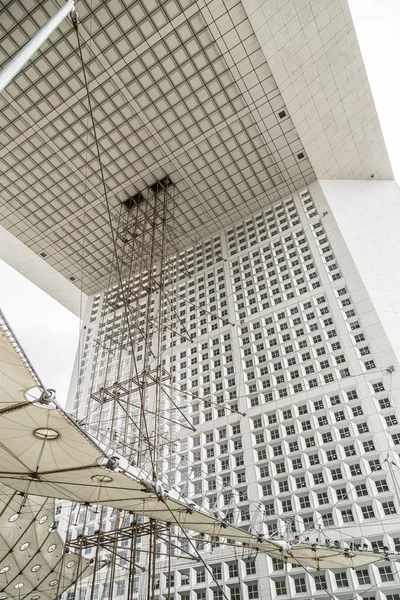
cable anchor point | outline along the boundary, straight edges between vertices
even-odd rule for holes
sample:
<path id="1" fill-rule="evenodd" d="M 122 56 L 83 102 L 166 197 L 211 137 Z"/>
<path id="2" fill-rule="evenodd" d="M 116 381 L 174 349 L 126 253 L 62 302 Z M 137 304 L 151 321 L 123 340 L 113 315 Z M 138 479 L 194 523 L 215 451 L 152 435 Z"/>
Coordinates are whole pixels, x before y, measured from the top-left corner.
<path id="1" fill-rule="evenodd" d="M 49 404 L 56 401 L 56 391 L 53 389 L 45 389 L 41 394 L 39 401 L 44 404 Z"/>

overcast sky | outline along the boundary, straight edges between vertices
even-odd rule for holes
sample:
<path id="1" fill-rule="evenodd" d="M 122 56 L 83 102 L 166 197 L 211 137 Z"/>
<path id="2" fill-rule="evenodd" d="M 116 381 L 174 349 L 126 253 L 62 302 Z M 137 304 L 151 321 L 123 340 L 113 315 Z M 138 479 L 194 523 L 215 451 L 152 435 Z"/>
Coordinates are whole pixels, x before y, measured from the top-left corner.
<path id="1" fill-rule="evenodd" d="M 63 403 L 66 398 L 79 332 L 79 319 L 0 260 L 0 306 L 45 384 L 57 390 L 59 401 Z M 351 9 L 370 82 L 396 179 L 400 182 L 400 112 L 398 108 L 400 93 L 399 61 L 400 53 L 400 0 L 348 0 Z"/>

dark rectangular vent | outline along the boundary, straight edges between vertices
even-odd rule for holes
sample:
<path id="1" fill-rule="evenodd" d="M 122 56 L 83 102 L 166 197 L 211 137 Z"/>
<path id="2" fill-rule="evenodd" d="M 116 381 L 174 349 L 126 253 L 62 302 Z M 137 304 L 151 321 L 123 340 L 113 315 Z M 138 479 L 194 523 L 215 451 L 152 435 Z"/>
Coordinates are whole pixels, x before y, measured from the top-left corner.
<path id="1" fill-rule="evenodd" d="M 130 197 L 121 203 L 130 211 L 133 208 L 139 205 L 145 201 L 145 199 L 144 195 L 140 192 Z"/>
<path id="2" fill-rule="evenodd" d="M 150 187 L 150 188 L 154 194 L 156 194 L 162 191 L 167 189 L 174 184 L 172 183 L 171 179 L 167 176 L 162 179 L 158 181 Z"/>

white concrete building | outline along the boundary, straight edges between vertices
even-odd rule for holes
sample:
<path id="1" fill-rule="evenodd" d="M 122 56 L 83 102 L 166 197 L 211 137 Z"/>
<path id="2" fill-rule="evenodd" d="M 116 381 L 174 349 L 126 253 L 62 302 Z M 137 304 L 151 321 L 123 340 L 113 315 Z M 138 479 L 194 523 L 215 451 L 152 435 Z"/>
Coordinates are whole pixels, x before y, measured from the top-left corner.
<path id="1" fill-rule="evenodd" d="M 171 363 L 177 387 L 198 395 L 187 414 L 197 432 L 175 429 L 176 452 L 165 451 L 162 467 L 166 477 L 197 503 L 214 508 L 244 526 L 265 521 L 265 533 L 321 537 L 379 548 L 400 546 L 399 372 L 400 334 L 399 252 L 400 194 L 393 176 L 346 0 L 250 0 L 80 1 L 79 13 L 107 198 L 104 193 L 73 29 L 67 20 L 0 98 L 0 256 L 78 314 L 87 299 L 82 343 L 71 387 L 69 409 L 79 415 L 86 403 L 94 377 L 100 385 L 106 368 L 96 339 L 106 313 L 104 297 L 115 285 L 112 230 L 125 201 L 168 174 L 179 192 L 176 241 L 185 248 L 185 268 L 178 283 L 180 317 L 192 339 L 183 343 L 176 334 Z M 220 600 L 222 590 L 233 600 L 305 598 L 352 600 L 399 600 L 400 580 L 396 565 L 387 563 L 358 570 L 308 573 L 261 556 L 246 559 L 225 547 L 203 548 L 214 578 L 201 566 L 179 560 L 172 588 L 176 600 Z M 58 4 L 53 0 L 29 7 L 12 0 L 3 7 L 0 28 L 0 58 L 2 62 L 27 40 Z M 113 594 L 122 599 L 125 594 L 122 571 Z M 159 596 L 166 598 L 166 582 L 161 568 Z M 212 313 L 200 316 L 193 303 Z"/>
<path id="2" fill-rule="evenodd" d="M 389 182 L 319 181 L 205 240 L 202 250 L 186 251 L 186 267 L 193 277 L 183 276 L 178 284 L 183 320 L 194 341 L 176 344 L 172 361 L 176 385 L 200 397 L 190 401 L 187 415 L 197 430 L 188 436 L 187 429 L 177 430 L 174 454 L 165 453 L 164 470 L 171 484 L 177 484 L 195 503 L 219 511 L 238 524 L 259 526 L 264 518 L 266 534 L 279 536 L 288 532 L 312 539 L 342 540 L 351 544 L 393 549 L 400 544 L 399 503 L 399 370 L 396 343 L 396 287 L 388 277 L 384 294 L 379 288 L 383 269 L 396 279 L 396 184 Z M 206 558 L 229 598 L 253 598 L 257 586 L 259 597 L 328 598 L 371 598 L 382 600 L 398 598 L 399 578 L 395 564 L 348 571 L 306 574 L 302 567 L 285 567 L 262 555 L 244 560 L 230 549 L 206 547 Z M 85 356 L 80 368 L 80 393 L 69 400 L 73 411 L 85 402 L 92 379 L 96 337 L 102 334 L 98 326 L 104 314 L 104 294 L 91 297 L 86 314 Z M 175 598 L 217 598 L 221 592 L 205 569 L 180 560 L 174 583 Z M 232 324 L 220 326 L 214 316 L 200 316 L 193 304 L 225 316 Z M 381 265 L 380 246 L 392 247 L 392 259 Z M 97 361 L 98 385 L 102 385 L 101 362 Z M 160 573 L 160 596 L 167 584 Z M 378 236 L 381 226 L 384 231 L 382 244 Z M 221 254 L 229 260 L 214 261 Z"/>

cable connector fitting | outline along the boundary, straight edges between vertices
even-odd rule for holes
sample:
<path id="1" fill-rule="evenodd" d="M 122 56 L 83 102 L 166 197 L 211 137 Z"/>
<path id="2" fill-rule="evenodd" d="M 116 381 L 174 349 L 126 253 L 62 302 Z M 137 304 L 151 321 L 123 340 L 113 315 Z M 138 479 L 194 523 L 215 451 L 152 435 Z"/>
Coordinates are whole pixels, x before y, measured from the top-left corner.
<path id="1" fill-rule="evenodd" d="M 40 402 L 45 404 L 49 404 L 55 401 L 56 399 L 56 391 L 53 389 L 45 389 L 41 394 L 39 401 Z"/>

